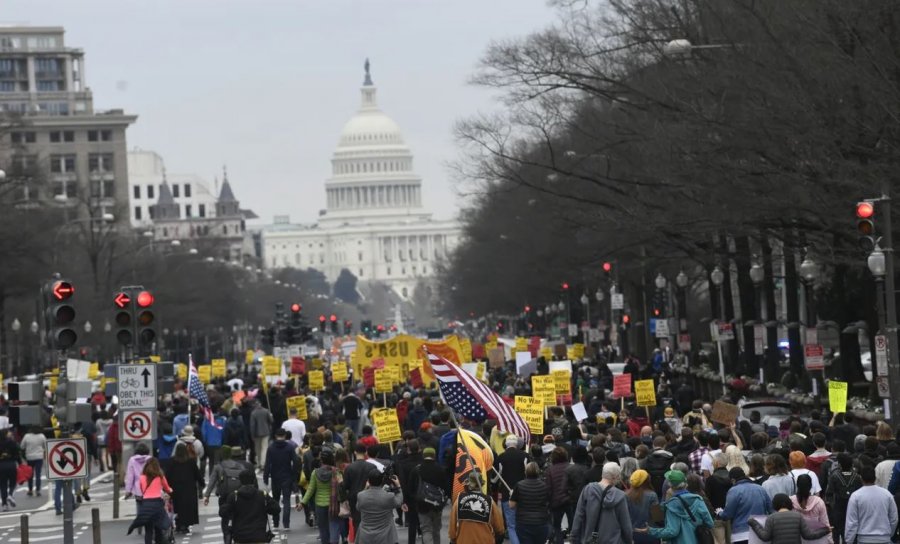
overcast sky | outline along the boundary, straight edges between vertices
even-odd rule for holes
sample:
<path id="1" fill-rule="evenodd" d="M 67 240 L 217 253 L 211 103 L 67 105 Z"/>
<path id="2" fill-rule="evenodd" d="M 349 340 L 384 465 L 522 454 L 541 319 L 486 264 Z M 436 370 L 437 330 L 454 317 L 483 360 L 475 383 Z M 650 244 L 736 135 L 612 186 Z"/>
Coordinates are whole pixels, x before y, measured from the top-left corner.
<path id="1" fill-rule="evenodd" d="M 358 107 L 364 59 L 369 56 L 382 110 L 398 122 L 414 154 L 414 167 L 423 180 L 425 205 L 439 217 L 454 216 L 458 204 L 445 163 L 457 157 L 451 131 L 454 122 L 473 113 L 498 107 L 488 92 L 465 83 L 491 40 L 525 35 L 552 22 L 553 10 L 540 0 L 2 0 L 0 23 L 66 27 L 66 46 L 85 49 L 85 74 L 98 109 L 122 108 L 140 118 L 128 131 L 128 145 L 160 152 L 170 172 L 198 174 L 211 181 L 225 162 L 236 196 L 268 224 L 274 214 L 290 214 L 292 222 L 314 221 L 319 209 L 325 207 L 324 181 L 330 173 L 330 159 L 341 129 Z"/>

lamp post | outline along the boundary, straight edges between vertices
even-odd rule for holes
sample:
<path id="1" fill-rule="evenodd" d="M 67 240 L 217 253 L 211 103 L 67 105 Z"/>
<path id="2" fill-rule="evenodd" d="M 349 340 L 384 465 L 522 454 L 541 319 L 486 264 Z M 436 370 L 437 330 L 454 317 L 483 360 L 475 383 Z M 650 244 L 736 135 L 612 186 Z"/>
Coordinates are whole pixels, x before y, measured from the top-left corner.
<path id="1" fill-rule="evenodd" d="M 756 350 L 759 345 L 765 346 L 765 328 L 761 324 L 764 320 L 762 316 L 763 307 L 762 300 L 762 286 L 765 279 L 765 271 L 762 265 L 755 260 L 749 271 L 749 275 L 754 287 L 754 317 L 756 321 L 754 325 L 754 351 L 760 351 L 754 354 L 758 357 L 759 373 L 759 378 L 761 383 L 765 383 L 765 374 L 764 370 L 765 364 L 765 349 Z M 757 340 L 757 335 L 762 331 L 762 337 Z"/>
<path id="2" fill-rule="evenodd" d="M 804 333 L 804 361 L 806 353 L 806 346 L 818 344 L 816 329 L 816 310 L 814 304 L 815 288 L 815 284 L 819 276 L 819 266 L 807 253 L 799 268 L 799 273 L 801 281 L 803 285 L 804 309 L 806 316 L 805 322 L 806 326 Z M 816 409 L 820 408 L 820 398 L 817 379 L 807 372 L 810 376 L 812 393 Z M 823 383 L 824 385 L 824 368 L 821 368 Z M 811 333 L 817 337 L 812 337 Z"/>
<path id="3" fill-rule="evenodd" d="M 689 278 L 682 269 L 675 278 L 675 283 L 677 287 L 678 325 L 680 334 L 688 331 L 687 318 L 686 290 L 689 283 Z"/>
<path id="4" fill-rule="evenodd" d="M 718 303 L 721 322 L 725 323 L 724 292 L 723 286 L 724 280 L 724 274 L 718 265 L 710 272 L 710 280 L 716 287 L 719 303 Z M 719 371 L 722 388 L 722 395 L 726 394 L 725 368 L 722 347 L 721 331 L 717 331 L 716 338 L 719 363 Z M 718 323 L 714 326 L 718 327 Z"/>
<path id="5" fill-rule="evenodd" d="M 580 298 L 581 304 L 585 311 L 585 320 L 589 329 L 591 324 L 590 315 L 590 309 L 589 304 L 590 300 L 586 293 L 583 293 Z M 582 334 L 583 334 L 583 343 L 588 345 L 589 339 L 587 333 L 587 329 L 585 329 Z"/>
<path id="6" fill-rule="evenodd" d="M 17 317 L 13 321 L 11 324 L 11 330 L 13 331 L 15 338 L 15 361 L 14 365 L 7 374 L 9 376 L 17 375 L 20 367 L 20 352 L 19 335 L 21 328 L 21 324 Z"/>
<path id="7" fill-rule="evenodd" d="M 36 320 L 33 320 L 30 325 L 29 329 L 32 335 L 30 342 L 30 355 L 31 363 L 29 366 L 29 370 L 37 367 L 38 351 L 38 340 L 39 326 Z"/>

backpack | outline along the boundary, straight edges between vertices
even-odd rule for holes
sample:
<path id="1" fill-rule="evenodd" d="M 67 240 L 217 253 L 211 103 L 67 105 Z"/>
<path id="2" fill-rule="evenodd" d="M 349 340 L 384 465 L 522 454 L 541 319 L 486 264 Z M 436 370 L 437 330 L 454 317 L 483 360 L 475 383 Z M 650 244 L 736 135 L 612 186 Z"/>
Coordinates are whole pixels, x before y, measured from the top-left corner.
<path id="1" fill-rule="evenodd" d="M 840 504 L 846 505 L 849 501 L 851 495 L 859 486 L 858 484 L 855 488 L 851 487 L 855 479 L 861 481 L 858 474 L 854 470 L 846 481 L 842 472 L 839 471 L 835 473 L 843 489 L 836 490 L 835 494 L 836 500 L 840 502 Z"/>
<path id="2" fill-rule="evenodd" d="M 418 487 L 416 494 L 419 502 L 438 508 L 442 508 L 447 500 L 443 489 L 423 480 L 417 470 L 419 477 Z"/>
<path id="3" fill-rule="evenodd" d="M 244 427 L 243 422 L 239 419 L 233 418 L 229 418 L 225 426 L 223 439 L 223 443 L 230 446 L 238 446 L 243 444 Z"/>
<path id="4" fill-rule="evenodd" d="M 223 474 L 219 481 L 218 494 L 224 496 L 230 495 L 236 491 L 241 487 L 240 476 L 247 468 L 237 461 L 226 460 L 221 463 Z"/>

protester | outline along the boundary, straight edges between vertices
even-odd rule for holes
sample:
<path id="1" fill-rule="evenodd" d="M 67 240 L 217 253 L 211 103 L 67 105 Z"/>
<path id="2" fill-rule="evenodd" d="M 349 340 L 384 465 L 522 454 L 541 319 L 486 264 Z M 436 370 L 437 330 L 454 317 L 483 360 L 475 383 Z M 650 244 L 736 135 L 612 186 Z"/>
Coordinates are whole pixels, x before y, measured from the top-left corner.
<path id="1" fill-rule="evenodd" d="M 617 463 L 611 462 L 604 465 L 600 482 L 587 485 L 577 503 L 569 541 L 575 544 L 618 544 L 622 542 L 629 543 L 633 542 L 633 530 L 627 504 L 627 498 L 624 492 L 616 487 L 620 483 L 622 476 L 622 469 Z M 595 532 L 597 536 L 596 541 L 592 537 Z"/>
<path id="2" fill-rule="evenodd" d="M 19 446 L 11 436 L 8 428 L 0 429 L 0 499 L 2 499 L 2 507 L 3 511 L 8 511 L 10 506 L 15 507 L 16 503 L 9 491 L 16 485 L 17 469 L 20 459 L 20 451 Z"/>
<path id="3" fill-rule="evenodd" d="M 562 544 L 564 537 L 562 529 L 562 519 L 566 516 L 568 525 L 572 527 L 573 523 L 569 513 L 568 501 L 569 497 L 567 485 L 566 470 L 570 464 L 567 451 L 561 447 L 556 447 L 550 454 L 550 465 L 545 472 L 545 482 L 550 495 L 550 510 L 552 518 L 552 531 L 551 540 L 557 544 Z"/>
<path id="4" fill-rule="evenodd" d="M 227 500 L 219 507 L 219 514 L 223 523 L 228 525 L 228 533 L 235 544 L 258 544 L 267 543 L 271 541 L 267 533 L 268 516 L 277 518 L 279 511 L 278 502 L 257 488 L 256 481 L 256 476 L 252 469 L 240 473 L 240 486 L 237 491 L 228 495 Z"/>
<path id="5" fill-rule="evenodd" d="M 302 499 L 302 504 L 307 507 L 313 506 L 321 544 L 337 544 L 340 538 L 340 530 L 337 505 L 339 504 L 339 499 L 336 495 L 339 491 L 341 483 L 341 477 L 334 465 L 334 456 L 332 452 L 322 451 L 319 460 L 321 465 L 312 471 L 307 490 Z"/>
<path id="6" fill-rule="evenodd" d="M 210 496 L 214 491 L 218 498 L 218 504 L 220 511 L 228 499 L 242 487 L 241 475 L 248 471 L 252 474 L 254 466 L 244 459 L 244 451 L 239 447 L 225 447 L 229 449 L 230 459 L 223 459 L 214 468 L 204 493 L 204 505 L 208 505 Z M 220 516 L 223 537 L 226 544 L 230 544 L 231 539 L 227 519 Z"/>
<path id="7" fill-rule="evenodd" d="M 147 462 L 152 458 L 149 449 L 145 443 L 141 442 L 135 446 L 134 454 L 129 459 L 126 469 L 124 484 L 124 488 L 126 493 L 125 498 L 134 497 L 139 505 L 142 498 L 142 491 L 140 485 L 140 478 L 143 473 Z"/>
<path id="8" fill-rule="evenodd" d="M 283 422 L 281 428 L 291 433 L 291 440 L 298 444 L 302 443 L 303 440 L 306 433 L 306 427 L 305 422 L 298 417 L 298 410 L 294 408 L 290 410 L 288 419 Z"/>
<path id="9" fill-rule="evenodd" d="M 739 468 L 734 468 L 729 471 L 729 475 L 733 483 L 732 487 L 727 491 L 725 508 L 717 514 L 720 519 L 731 521 L 731 540 L 732 544 L 744 543 L 749 540 L 749 528 L 748 521 L 752 516 L 761 515 L 769 515 L 772 511 L 771 500 L 767 491 L 762 487 L 749 480 L 743 470 Z"/>
<path id="10" fill-rule="evenodd" d="M 275 441 L 270 446 L 267 451 L 263 476 L 263 484 L 268 485 L 271 478 L 271 488 L 274 499 L 281 502 L 282 525 L 287 532 L 290 528 L 291 496 L 295 483 L 298 479 L 300 471 L 300 460 L 295 451 L 286 439 L 287 431 L 282 427 L 275 431 Z M 272 520 L 275 528 L 279 528 L 279 521 L 277 517 Z"/>
<path id="11" fill-rule="evenodd" d="M 844 531 L 844 541 L 848 543 L 858 542 L 859 544 L 880 543 L 886 543 L 890 542 L 897 528 L 898 520 L 898 509 L 893 497 L 887 490 L 875 485 L 875 469 L 871 466 L 864 466 L 860 471 L 860 475 L 863 485 L 850 496 L 846 512 L 846 525 Z"/>
<path id="12" fill-rule="evenodd" d="M 644 470 L 637 470 L 630 476 L 630 487 L 626 492 L 628 511 L 632 526 L 635 530 L 648 527 L 651 519 L 651 509 L 659 504 L 659 499 L 652 485 L 649 473 Z M 633 535 L 634 544 L 658 544 L 659 540 L 637 530 Z"/>
<path id="13" fill-rule="evenodd" d="M 184 443 L 179 443 L 176 447 L 173 457 L 164 463 L 165 472 L 172 488 L 171 496 L 176 519 L 174 532 L 191 536 L 191 526 L 199 523 L 199 516 L 198 499 L 200 495 L 199 490 L 202 485 L 202 477 L 197 461 L 190 456 L 189 451 L 190 446 Z M 186 426 L 185 432 L 191 427 Z"/>
<path id="14" fill-rule="evenodd" d="M 525 478 L 525 468 L 528 461 L 525 452 L 518 447 L 519 440 L 517 436 L 511 434 L 506 437 L 504 442 L 506 449 L 495 460 L 494 467 L 500 480 L 499 487 L 501 502 L 501 507 L 503 512 L 510 544 L 520 544 L 516 530 L 517 525 L 516 521 L 517 513 L 510 505 L 510 497 L 517 484 Z"/>
<path id="15" fill-rule="evenodd" d="M 510 496 L 509 505 L 514 513 L 515 534 L 519 544 L 546 544 L 549 533 L 549 525 L 551 518 L 549 512 L 550 496 L 546 484 L 540 477 L 540 466 L 534 462 L 528 462 L 524 470 L 524 478 L 517 482 Z"/>
<path id="16" fill-rule="evenodd" d="M 352 523 L 358 527 L 360 522 L 358 509 L 356 507 L 356 502 L 358 495 L 368 484 L 368 476 L 371 471 L 377 470 L 372 464 L 367 461 L 366 446 L 361 443 L 357 443 L 355 447 L 355 458 L 347 467 L 344 472 L 343 482 L 341 486 L 343 495 L 347 498 L 350 507 Z"/>
<path id="17" fill-rule="evenodd" d="M 465 490 L 461 492 L 452 506 L 450 514 L 448 538 L 451 542 L 461 544 L 495 544 L 497 537 L 503 534 L 505 530 L 502 513 L 492 498 L 481 491 L 481 477 L 476 470 L 472 470 L 466 481 Z"/>
<path id="18" fill-rule="evenodd" d="M 812 471 L 806 468 L 807 458 L 805 454 L 801 451 L 794 451 L 790 453 L 789 458 L 791 469 L 790 474 L 794 481 L 796 491 L 796 481 L 801 475 L 805 475 L 809 476 L 812 482 L 812 493 L 816 495 L 820 494 L 822 490 L 817 475 Z"/>
<path id="19" fill-rule="evenodd" d="M 755 519 L 749 519 L 749 525 L 760 540 L 774 544 L 800 544 L 801 539 L 812 540 L 820 538 L 829 533 L 830 527 L 826 525 L 815 529 L 811 529 L 805 518 L 798 512 L 792 511 L 792 501 L 787 495 L 779 493 L 774 497 L 772 501 L 775 512 L 767 517 L 764 527 Z"/>
<path id="20" fill-rule="evenodd" d="M 765 466 L 768 477 L 762 486 L 767 492 L 771 498 L 780 493 L 790 496 L 796 493 L 795 481 L 793 476 L 790 472 L 784 457 L 779 454 L 775 453 L 766 456 Z"/>
<path id="21" fill-rule="evenodd" d="M 253 441 L 254 453 L 257 466 L 257 470 L 262 471 L 265 460 L 274 421 L 272 413 L 256 400 L 250 416 L 250 423 L 249 427 L 250 435 Z"/>
<path id="22" fill-rule="evenodd" d="M 356 532 L 355 544 L 394 544 L 398 542 L 397 530 L 393 520 L 393 511 L 403 504 L 403 495 L 398 475 L 393 475 L 388 485 L 384 485 L 384 474 L 373 470 L 369 475 L 366 489 L 360 492 L 357 497 L 357 507 L 360 513 L 360 524 Z"/>
<path id="23" fill-rule="evenodd" d="M 846 514 L 850 498 L 855 491 L 862 487 L 862 479 L 853 467 L 853 459 L 849 454 L 841 452 L 837 457 L 838 467 L 829 474 L 829 481 L 826 491 L 826 503 L 830 505 L 832 510 L 831 518 L 834 529 L 834 536 L 844 537 Z"/>
<path id="24" fill-rule="evenodd" d="M 814 524 L 813 526 L 820 526 L 831 527 L 825 502 L 822 498 L 812 494 L 812 480 L 808 474 L 802 474 L 797 479 L 797 494 L 791 497 L 792 506 L 792 510 L 800 514 L 805 520 Z M 829 531 L 828 539 L 828 543 L 833 542 Z"/>
<path id="25" fill-rule="evenodd" d="M 169 485 L 157 459 L 151 457 L 146 463 L 142 474 L 139 480 L 139 489 L 142 499 L 138 504 L 137 513 L 135 518 L 129 527 L 128 534 L 139 527 L 143 529 L 145 544 L 152 544 L 163 541 L 163 537 L 171 527 L 169 517 L 166 512 L 163 493 L 172 493 L 172 489 Z"/>
<path id="26" fill-rule="evenodd" d="M 43 464 L 46 453 L 46 445 L 47 441 L 46 437 L 39 426 L 30 426 L 28 431 L 22 439 L 20 445 L 27 463 L 32 469 L 32 474 L 28 481 L 28 496 L 41 496 L 41 476 Z"/>
<path id="27" fill-rule="evenodd" d="M 442 511 L 447 499 L 451 494 L 450 480 L 443 466 L 436 462 L 436 453 L 434 448 L 425 448 L 423 452 L 423 462 L 411 471 L 409 485 L 412 495 L 408 497 L 404 495 L 408 509 L 417 508 L 419 526 L 424 544 L 440 544 L 441 540 Z M 440 503 L 436 499 L 436 490 L 441 492 Z"/>
<path id="28" fill-rule="evenodd" d="M 649 536 L 667 541 L 671 544 L 696 544 L 695 532 L 697 527 L 703 526 L 711 529 L 714 523 L 702 497 L 687 491 L 686 475 L 682 471 L 670 470 L 665 474 L 665 478 L 670 482 L 672 490 L 672 497 L 665 501 L 665 524 L 662 528 L 650 527 L 635 529 L 640 533 L 647 533 Z"/>

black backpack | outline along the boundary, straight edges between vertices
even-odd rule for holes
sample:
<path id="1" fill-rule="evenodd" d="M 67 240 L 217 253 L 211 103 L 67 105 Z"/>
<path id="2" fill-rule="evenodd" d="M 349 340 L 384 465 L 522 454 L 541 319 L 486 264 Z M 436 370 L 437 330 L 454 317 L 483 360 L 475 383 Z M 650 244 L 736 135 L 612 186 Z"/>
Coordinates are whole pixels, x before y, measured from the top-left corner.
<path id="1" fill-rule="evenodd" d="M 225 460 L 220 464 L 223 470 L 223 474 L 220 480 L 218 489 L 219 495 L 226 496 L 230 495 L 238 490 L 241 486 L 240 479 L 240 475 L 249 468 L 242 463 L 241 461 Z"/>
<path id="2" fill-rule="evenodd" d="M 243 422 L 239 419 L 231 418 L 226 423 L 224 432 L 223 443 L 230 446 L 239 446 L 243 444 L 244 430 Z"/>
<path id="3" fill-rule="evenodd" d="M 438 508 L 442 508 L 447 500 L 443 489 L 423 480 L 417 466 L 416 470 L 419 477 L 418 489 L 416 491 L 418 501 L 427 505 Z"/>

